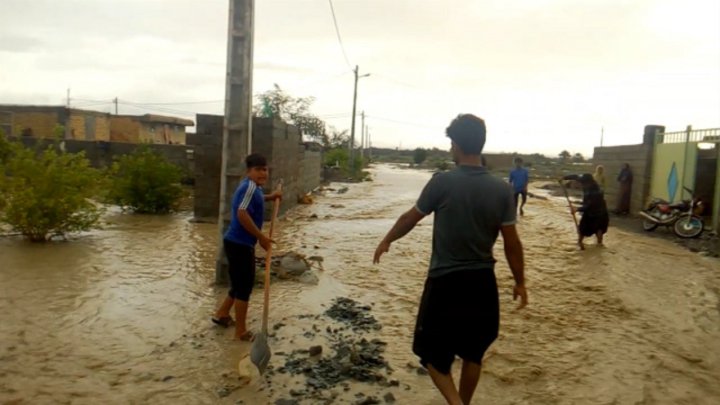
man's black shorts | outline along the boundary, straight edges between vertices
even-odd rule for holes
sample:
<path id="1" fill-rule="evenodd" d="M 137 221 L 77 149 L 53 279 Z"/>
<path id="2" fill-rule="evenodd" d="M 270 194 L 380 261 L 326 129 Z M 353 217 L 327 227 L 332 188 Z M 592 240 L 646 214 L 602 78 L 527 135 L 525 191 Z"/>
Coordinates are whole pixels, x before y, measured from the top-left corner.
<path id="1" fill-rule="evenodd" d="M 240 244 L 224 239 L 224 248 L 228 261 L 228 268 L 231 286 L 228 295 L 232 298 L 238 299 L 244 301 L 248 301 L 255 281 L 255 255 L 254 248 L 250 246 Z"/>
<path id="2" fill-rule="evenodd" d="M 427 277 L 417 319 L 413 345 L 413 352 L 418 355 L 423 366 L 430 364 L 441 373 L 448 374 L 456 355 L 465 360 L 480 364 L 486 350 L 498 336 L 499 322 L 499 307 L 497 286 L 493 269 L 476 269 L 459 271 L 433 278 Z"/>

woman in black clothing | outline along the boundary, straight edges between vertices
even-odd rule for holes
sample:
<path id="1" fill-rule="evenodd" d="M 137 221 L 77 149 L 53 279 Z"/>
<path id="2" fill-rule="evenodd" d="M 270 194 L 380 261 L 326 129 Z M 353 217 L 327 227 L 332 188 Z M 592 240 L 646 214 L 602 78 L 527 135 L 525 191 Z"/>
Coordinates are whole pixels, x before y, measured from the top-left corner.
<path id="1" fill-rule="evenodd" d="M 578 229 L 578 243 L 581 248 L 584 248 L 583 239 L 593 235 L 597 236 L 598 245 L 603 245 L 603 236 L 607 232 L 609 224 L 609 216 L 603 192 L 591 174 L 584 174 L 582 175 L 569 175 L 562 178 L 565 180 L 574 180 L 581 183 L 583 190 L 583 199 L 582 206 L 577 208 L 573 208 L 574 212 L 581 212 L 582 214 Z"/>
<path id="2" fill-rule="evenodd" d="M 619 186 L 618 201 L 616 209 L 616 214 L 629 214 L 630 210 L 633 178 L 633 174 L 628 163 L 624 163 L 617 179 Z"/>

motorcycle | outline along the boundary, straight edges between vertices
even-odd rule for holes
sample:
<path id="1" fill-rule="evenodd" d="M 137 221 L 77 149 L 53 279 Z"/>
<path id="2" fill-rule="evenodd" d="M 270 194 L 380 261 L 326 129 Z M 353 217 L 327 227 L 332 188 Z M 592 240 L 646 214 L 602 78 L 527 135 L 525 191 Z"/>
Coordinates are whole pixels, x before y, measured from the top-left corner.
<path id="1" fill-rule="evenodd" d="M 704 223 L 702 218 L 699 214 L 703 211 L 702 202 L 696 197 L 690 188 L 682 187 L 692 195 L 691 199 L 672 204 L 662 199 L 654 198 L 650 203 L 646 209 L 638 212 L 643 219 L 643 229 L 646 231 L 653 231 L 659 226 L 672 227 L 675 234 L 681 238 L 694 238 L 699 236 L 704 230 Z"/>

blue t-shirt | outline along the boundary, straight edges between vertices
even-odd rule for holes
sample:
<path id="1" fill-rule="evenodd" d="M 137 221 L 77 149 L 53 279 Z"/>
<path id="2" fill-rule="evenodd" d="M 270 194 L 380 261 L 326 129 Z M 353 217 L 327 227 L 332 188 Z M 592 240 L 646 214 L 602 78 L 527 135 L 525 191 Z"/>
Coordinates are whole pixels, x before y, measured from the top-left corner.
<path id="1" fill-rule="evenodd" d="M 233 196 L 231 205 L 232 209 L 232 217 L 230 226 L 223 237 L 231 242 L 254 247 L 258 240 L 240 224 L 237 214 L 239 209 L 243 209 L 247 211 L 258 229 L 262 229 L 264 213 L 264 195 L 262 189 L 256 186 L 258 185 L 248 178 L 244 178 L 240 183 Z"/>
<path id="2" fill-rule="evenodd" d="M 510 172 L 509 181 L 513 186 L 514 192 L 521 192 L 525 190 L 529 182 L 529 173 L 527 169 L 520 167 L 522 168 L 516 168 Z"/>

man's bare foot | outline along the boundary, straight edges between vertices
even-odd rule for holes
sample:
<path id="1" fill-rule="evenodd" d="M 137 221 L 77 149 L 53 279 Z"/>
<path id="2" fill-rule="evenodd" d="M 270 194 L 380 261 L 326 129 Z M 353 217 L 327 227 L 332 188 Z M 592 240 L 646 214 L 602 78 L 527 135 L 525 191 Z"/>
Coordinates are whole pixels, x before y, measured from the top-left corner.
<path id="1" fill-rule="evenodd" d="M 247 330 L 239 333 L 237 331 L 234 338 L 241 341 L 249 342 L 253 342 L 255 336 L 254 335 L 252 331 Z"/>

